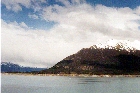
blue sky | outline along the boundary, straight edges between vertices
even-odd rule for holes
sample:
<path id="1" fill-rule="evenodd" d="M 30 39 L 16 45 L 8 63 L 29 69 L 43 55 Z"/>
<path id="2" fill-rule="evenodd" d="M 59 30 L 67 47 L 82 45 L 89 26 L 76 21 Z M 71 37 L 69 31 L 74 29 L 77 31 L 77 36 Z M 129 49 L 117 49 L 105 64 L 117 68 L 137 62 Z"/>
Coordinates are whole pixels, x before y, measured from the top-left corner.
<path id="1" fill-rule="evenodd" d="M 33 9 L 29 9 L 24 7 L 22 7 L 22 11 L 16 12 L 9 10 L 8 11 L 4 5 L 2 5 L 2 14 L 1 18 L 6 21 L 8 22 L 12 22 L 15 21 L 19 23 L 22 22 L 26 23 L 28 26 L 34 29 L 49 29 L 53 26 L 54 22 L 47 22 L 44 20 L 40 18 L 36 19 L 31 18 L 27 15 L 34 13 L 34 10 Z"/>
<path id="2" fill-rule="evenodd" d="M 17 63 L 21 65 L 31 66 L 46 67 L 50 67 L 66 57 L 77 52 L 78 51 L 83 48 L 87 48 L 95 44 L 103 48 L 106 44 L 114 46 L 117 42 L 125 42 L 124 45 L 137 48 L 135 49 L 140 49 L 140 0 L 68 0 L 10 0 L 2 0 L 1 11 L 1 30 L 2 38 L 1 42 L 2 44 L 1 49 L 2 55 L 1 57 L 2 61 L 5 61 Z"/>
<path id="3" fill-rule="evenodd" d="M 92 4 L 100 4 L 111 7 L 126 7 L 135 8 L 140 5 L 140 0 L 88 0 L 86 1 Z"/>

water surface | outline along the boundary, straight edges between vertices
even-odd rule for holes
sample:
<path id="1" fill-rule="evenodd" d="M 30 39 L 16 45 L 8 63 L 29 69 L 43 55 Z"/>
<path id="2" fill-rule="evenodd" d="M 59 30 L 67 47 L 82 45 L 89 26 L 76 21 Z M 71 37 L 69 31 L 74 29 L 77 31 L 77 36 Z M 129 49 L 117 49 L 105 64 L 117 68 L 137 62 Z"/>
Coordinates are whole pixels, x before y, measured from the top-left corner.
<path id="1" fill-rule="evenodd" d="M 96 77 L 79 77 L 61 76 L 33 76 L 15 75 L 2 75 L 1 82 L 1 92 L 4 93 L 140 93 L 140 78 L 136 77 L 130 78 L 132 77 L 118 77 L 120 78 L 115 77 L 111 77 L 107 78 L 103 77 L 102 78 Z"/>

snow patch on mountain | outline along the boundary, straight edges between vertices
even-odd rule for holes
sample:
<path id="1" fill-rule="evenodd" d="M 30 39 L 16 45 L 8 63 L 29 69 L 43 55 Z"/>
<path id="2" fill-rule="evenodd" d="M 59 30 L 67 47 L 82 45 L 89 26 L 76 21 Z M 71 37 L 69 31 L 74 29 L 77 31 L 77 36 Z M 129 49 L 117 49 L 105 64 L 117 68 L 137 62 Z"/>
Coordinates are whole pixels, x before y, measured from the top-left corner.
<path id="1" fill-rule="evenodd" d="M 140 41 L 136 40 L 135 41 L 123 40 L 118 40 L 113 39 L 109 40 L 106 42 L 102 44 L 101 43 L 96 45 L 94 45 L 91 47 L 96 49 L 97 48 L 104 48 L 115 49 L 119 49 L 124 50 L 124 49 L 129 51 L 130 50 L 140 50 Z"/>

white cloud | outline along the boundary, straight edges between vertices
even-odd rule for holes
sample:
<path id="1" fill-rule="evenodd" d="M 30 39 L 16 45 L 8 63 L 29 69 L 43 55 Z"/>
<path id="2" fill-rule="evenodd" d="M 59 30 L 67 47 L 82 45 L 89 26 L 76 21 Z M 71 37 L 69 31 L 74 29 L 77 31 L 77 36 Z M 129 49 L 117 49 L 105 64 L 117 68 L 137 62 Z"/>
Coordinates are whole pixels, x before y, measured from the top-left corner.
<path id="1" fill-rule="evenodd" d="M 69 2 L 69 0 L 60 0 L 56 0 L 56 2 L 60 2 L 66 6 L 66 7 L 71 5 L 71 4 L 75 5 L 79 4 L 84 3 L 87 1 L 85 0 L 70 0 L 72 2 Z"/>
<path id="2" fill-rule="evenodd" d="M 138 6 L 135 11 L 136 11 L 137 14 L 140 15 L 140 6 Z"/>
<path id="3" fill-rule="evenodd" d="M 41 11 L 43 7 L 42 4 L 45 5 L 43 4 L 47 4 L 47 1 L 45 0 L 31 0 L 32 4 L 31 3 L 31 8 L 36 12 L 40 12 Z"/>
<path id="4" fill-rule="evenodd" d="M 11 11 L 17 12 L 22 10 L 22 6 L 26 7 L 27 8 L 32 8 L 35 10 L 33 11 L 38 11 L 42 8 L 41 5 L 43 3 L 48 3 L 44 0 L 39 0 L 41 1 L 35 0 L 2 0 L 1 3 L 5 5 L 8 10 L 13 10 Z"/>
<path id="5" fill-rule="evenodd" d="M 62 40 L 64 39 L 58 39 L 58 37 L 55 38 L 55 35 L 51 32 L 49 32 L 41 30 L 36 30 L 26 29 L 22 27 L 21 23 L 17 24 L 19 23 L 15 22 L 7 23 L 2 20 L 2 52 L 2 61 L 8 61 L 21 64 L 23 65 L 32 66 L 51 66 L 57 62 L 61 60 L 65 57 L 73 53 L 75 53 L 75 51 L 81 49 L 79 47 L 75 48 L 75 46 L 76 44 L 71 43 L 71 44 L 64 41 Z M 69 49 L 72 51 L 67 52 L 67 49 Z"/>
<path id="6" fill-rule="evenodd" d="M 66 6 L 63 7 L 58 5 L 49 6 L 45 8 L 43 8 L 42 18 L 49 21 L 53 21 L 58 23 L 51 29 L 47 31 L 43 30 L 33 30 L 27 27 L 25 23 L 19 23 L 15 22 L 7 23 L 6 22 L 2 20 L 2 61 L 10 61 L 28 65 L 36 66 L 41 65 L 47 66 L 51 66 L 71 54 L 75 53 L 82 48 L 89 47 L 93 45 L 94 44 L 103 43 L 108 40 L 110 39 L 121 40 L 127 40 L 134 41 L 135 46 L 139 49 L 140 49 L 140 47 L 138 43 L 140 42 L 140 29 L 137 28 L 140 26 L 140 24 L 136 21 L 140 20 L 140 18 L 139 14 L 137 10 L 139 9 L 121 8 L 113 8 L 100 5 L 94 6 L 85 3 L 67 4 L 65 3 Z"/>
<path id="7" fill-rule="evenodd" d="M 28 28 L 28 26 L 23 22 L 22 21 L 19 25 L 24 28 Z"/>
<path id="8" fill-rule="evenodd" d="M 12 10 L 16 12 L 23 10 L 22 9 L 21 5 L 25 6 L 25 7 L 29 8 L 31 3 L 31 0 L 4 0 L 0 1 L 3 2 L 1 3 L 5 5 L 7 9 Z"/>
<path id="9" fill-rule="evenodd" d="M 36 15 L 34 14 L 33 14 L 28 14 L 29 18 L 38 19 L 40 18 Z"/>
<path id="10" fill-rule="evenodd" d="M 137 23 L 136 20 L 140 20 L 140 16 L 136 13 L 135 9 L 133 10 L 129 8 L 113 8 L 100 5 L 94 6 L 89 5 L 85 3 L 81 4 L 75 5 L 69 5 L 65 7 L 64 7 L 57 5 L 51 6 L 44 8 L 43 17 L 45 20 L 58 22 L 59 23 L 56 28 L 60 30 L 57 30 L 60 32 L 65 30 L 65 32 L 71 33 L 75 32 L 76 34 L 86 36 L 89 32 L 94 36 L 95 33 L 99 33 L 104 35 L 107 36 L 124 39 L 124 38 L 131 39 L 139 39 L 140 34 L 139 31 L 138 26 L 140 26 L 140 24 Z M 54 10 L 56 11 L 51 11 Z"/>

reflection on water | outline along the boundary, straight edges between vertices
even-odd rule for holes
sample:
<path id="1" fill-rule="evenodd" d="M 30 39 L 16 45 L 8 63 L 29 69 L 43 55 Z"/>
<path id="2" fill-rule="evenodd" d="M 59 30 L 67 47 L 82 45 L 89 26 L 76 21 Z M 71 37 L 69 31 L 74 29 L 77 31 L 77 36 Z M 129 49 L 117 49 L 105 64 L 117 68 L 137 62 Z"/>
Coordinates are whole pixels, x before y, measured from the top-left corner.
<path id="1" fill-rule="evenodd" d="M 102 83 L 107 83 L 112 81 L 108 80 L 104 80 L 96 78 L 83 78 L 79 79 L 78 85 L 79 84 L 88 84 L 99 83 L 97 82 Z"/>
<path id="2" fill-rule="evenodd" d="M 105 83 L 106 81 L 106 83 L 111 81 L 107 80 L 106 80 L 95 78 L 82 78 L 80 79 L 79 80 L 78 84 L 90 84 L 98 82 L 103 83 Z"/>
<path id="3" fill-rule="evenodd" d="M 107 78 L 83 77 L 73 77 L 55 76 L 35 76 L 11 75 L 2 75 L 2 79 L 1 88 L 2 88 L 1 92 L 4 93 L 140 93 L 140 78 L 126 78 L 120 77 L 122 78 Z"/>

